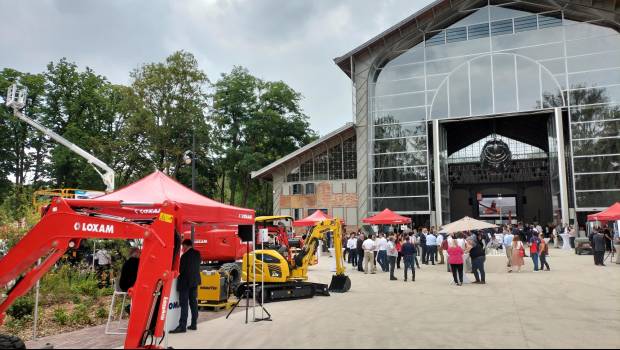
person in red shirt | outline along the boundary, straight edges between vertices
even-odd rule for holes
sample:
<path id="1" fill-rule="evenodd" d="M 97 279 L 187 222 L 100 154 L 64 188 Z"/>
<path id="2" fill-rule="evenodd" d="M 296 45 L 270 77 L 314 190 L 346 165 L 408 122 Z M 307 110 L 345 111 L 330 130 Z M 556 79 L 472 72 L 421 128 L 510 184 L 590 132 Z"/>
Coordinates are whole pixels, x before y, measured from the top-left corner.
<path id="1" fill-rule="evenodd" d="M 462 286 L 463 282 L 463 256 L 464 252 L 462 248 L 458 245 L 456 240 L 452 240 L 447 252 L 448 254 L 448 263 L 450 264 L 454 282 L 458 286 Z"/>

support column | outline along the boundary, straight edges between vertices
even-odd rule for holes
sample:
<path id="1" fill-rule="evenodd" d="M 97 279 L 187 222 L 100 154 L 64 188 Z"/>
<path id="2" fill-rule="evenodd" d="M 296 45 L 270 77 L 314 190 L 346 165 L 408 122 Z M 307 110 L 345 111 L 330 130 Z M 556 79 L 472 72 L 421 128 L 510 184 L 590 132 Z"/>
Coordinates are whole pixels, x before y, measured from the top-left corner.
<path id="1" fill-rule="evenodd" d="M 440 227 L 443 223 L 442 216 L 442 210 L 441 177 L 440 150 L 440 139 L 439 120 L 432 120 L 433 142 L 433 160 L 434 186 L 435 208 L 435 224 Z"/>
<path id="2" fill-rule="evenodd" d="M 564 132 L 562 118 L 562 108 L 554 108 L 554 120 L 556 132 L 558 165 L 560 193 L 561 219 L 563 225 L 569 223 L 568 185 L 567 176 L 567 167 L 566 162 Z"/>

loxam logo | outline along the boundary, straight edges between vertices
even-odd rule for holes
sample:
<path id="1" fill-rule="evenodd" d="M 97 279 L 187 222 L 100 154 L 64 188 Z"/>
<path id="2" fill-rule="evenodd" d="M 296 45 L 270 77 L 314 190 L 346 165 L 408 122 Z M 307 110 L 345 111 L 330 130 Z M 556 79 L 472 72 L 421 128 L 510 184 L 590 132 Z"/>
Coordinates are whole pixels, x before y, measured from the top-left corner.
<path id="1" fill-rule="evenodd" d="M 134 212 L 137 214 L 158 214 L 160 213 L 160 209 L 134 209 Z"/>
<path id="2" fill-rule="evenodd" d="M 253 218 L 253 216 L 249 214 L 239 214 L 239 218 L 241 219 L 252 220 Z"/>
<path id="3" fill-rule="evenodd" d="M 166 305 L 168 304 L 169 297 L 164 297 L 163 301 L 161 305 L 161 311 L 160 320 L 163 321 L 166 319 L 167 311 Z"/>
<path id="4" fill-rule="evenodd" d="M 114 225 L 108 224 L 81 223 L 77 222 L 74 225 L 74 230 L 77 231 L 89 232 L 100 233 L 105 233 L 114 234 Z"/>

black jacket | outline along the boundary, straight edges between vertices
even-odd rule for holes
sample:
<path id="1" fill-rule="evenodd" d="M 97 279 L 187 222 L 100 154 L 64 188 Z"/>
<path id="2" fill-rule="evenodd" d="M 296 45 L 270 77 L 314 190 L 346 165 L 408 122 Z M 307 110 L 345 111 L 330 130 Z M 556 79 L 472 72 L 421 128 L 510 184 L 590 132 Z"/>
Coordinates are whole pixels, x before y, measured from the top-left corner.
<path id="1" fill-rule="evenodd" d="M 200 271 L 201 259 L 200 253 L 194 249 L 190 248 L 181 256 L 180 263 L 180 269 L 179 267 L 180 274 L 177 285 L 177 290 L 180 291 L 189 289 L 196 288 L 200 285 L 201 281 Z"/>
<path id="2" fill-rule="evenodd" d="M 133 287 L 136 281 L 138 272 L 139 264 L 139 258 L 132 257 L 127 260 L 122 267 L 119 282 L 119 286 L 122 291 L 127 292 L 129 288 Z"/>

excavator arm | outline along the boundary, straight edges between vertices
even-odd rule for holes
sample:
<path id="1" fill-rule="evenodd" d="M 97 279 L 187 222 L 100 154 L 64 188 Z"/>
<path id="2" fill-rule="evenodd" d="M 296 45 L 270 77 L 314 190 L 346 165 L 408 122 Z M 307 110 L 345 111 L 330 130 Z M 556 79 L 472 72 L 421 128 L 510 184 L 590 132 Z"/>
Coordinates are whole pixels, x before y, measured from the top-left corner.
<path id="1" fill-rule="evenodd" d="M 125 344 L 125 348 L 157 348 L 164 335 L 164 328 L 172 282 L 178 275 L 179 261 L 180 238 L 177 233 L 178 207 L 173 203 L 166 203 L 162 206 L 159 218 L 148 225 L 140 225 L 119 217 L 99 216 L 78 211 L 61 198 L 55 198 L 38 224 L 0 260 L 0 288 L 6 287 L 11 281 L 17 281 L 0 305 L 0 325 L 4 320 L 7 310 L 14 301 L 28 292 L 34 285 L 62 256 L 69 248 L 76 247 L 82 239 L 143 239 L 144 242 L 136 281 L 133 288 L 128 291 L 128 295 L 134 300 L 139 301 L 132 304 Z M 105 205 L 122 206 L 120 202 Z M 43 259 L 40 264 L 35 265 L 39 259 Z"/>
<path id="2" fill-rule="evenodd" d="M 348 276 L 345 275 L 345 270 L 342 245 L 342 223 L 337 220 L 325 220 L 314 226 L 310 235 L 304 247 L 303 254 L 298 255 L 296 259 L 296 266 L 292 272 L 294 276 L 297 275 L 307 276 L 307 271 L 318 248 L 318 241 L 326 241 L 328 232 L 332 232 L 334 242 L 336 266 L 336 275 L 332 277 L 332 281 L 328 290 L 335 292 L 345 292 L 349 290 L 351 286 L 351 282 Z"/>

